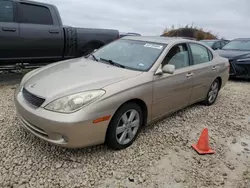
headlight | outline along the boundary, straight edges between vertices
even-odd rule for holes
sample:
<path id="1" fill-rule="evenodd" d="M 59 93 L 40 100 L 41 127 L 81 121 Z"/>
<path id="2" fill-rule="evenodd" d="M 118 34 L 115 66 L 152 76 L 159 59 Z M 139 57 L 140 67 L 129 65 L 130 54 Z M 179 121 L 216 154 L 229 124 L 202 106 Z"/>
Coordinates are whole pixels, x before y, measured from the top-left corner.
<path id="1" fill-rule="evenodd" d="M 103 90 L 91 90 L 93 91 L 88 91 L 75 94 L 74 94 L 57 99 L 45 106 L 44 108 L 51 111 L 62 113 L 71 113 L 76 111 L 82 108 L 92 102 L 96 100 L 105 94 L 105 91 Z"/>

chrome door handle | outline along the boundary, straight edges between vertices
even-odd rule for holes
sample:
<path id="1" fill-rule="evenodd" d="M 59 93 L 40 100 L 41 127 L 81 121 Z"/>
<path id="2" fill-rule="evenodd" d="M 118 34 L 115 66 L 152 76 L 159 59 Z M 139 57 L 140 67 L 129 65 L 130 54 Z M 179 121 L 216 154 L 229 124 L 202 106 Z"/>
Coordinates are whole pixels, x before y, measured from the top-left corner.
<path id="1" fill-rule="evenodd" d="M 11 32 L 15 32 L 17 30 L 14 28 L 2 28 L 2 31 Z"/>
<path id="2" fill-rule="evenodd" d="M 193 76 L 193 73 L 188 73 L 187 72 L 186 77 L 189 78 Z"/>
<path id="3" fill-rule="evenodd" d="M 213 66 L 212 69 L 213 70 L 217 70 L 217 66 Z"/>

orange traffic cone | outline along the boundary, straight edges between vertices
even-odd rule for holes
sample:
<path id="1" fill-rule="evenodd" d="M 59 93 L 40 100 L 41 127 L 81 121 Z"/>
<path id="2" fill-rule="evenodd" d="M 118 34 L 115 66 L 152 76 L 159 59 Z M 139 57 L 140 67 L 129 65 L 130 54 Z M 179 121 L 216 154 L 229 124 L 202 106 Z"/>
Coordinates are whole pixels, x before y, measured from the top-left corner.
<path id="1" fill-rule="evenodd" d="M 200 137 L 197 143 L 198 144 L 194 144 L 192 145 L 193 149 L 194 149 L 200 154 L 212 154 L 216 152 L 210 148 L 209 147 L 208 134 L 208 130 L 206 127 L 202 132 Z"/>

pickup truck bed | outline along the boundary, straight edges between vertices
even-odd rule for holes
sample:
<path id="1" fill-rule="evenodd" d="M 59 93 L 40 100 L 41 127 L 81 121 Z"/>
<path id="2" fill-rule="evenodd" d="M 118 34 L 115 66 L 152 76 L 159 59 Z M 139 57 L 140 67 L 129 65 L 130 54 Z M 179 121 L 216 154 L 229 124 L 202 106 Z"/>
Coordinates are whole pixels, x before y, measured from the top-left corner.
<path id="1" fill-rule="evenodd" d="M 56 6 L 48 4 L 30 1 L 16 0 L 5 0 L 0 2 L 0 67 L 3 67 L 7 65 L 14 65 L 17 63 L 40 64 L 46 64 L 66 59 L 84 56 L 110 42 L 119 38 L 119 30 L 106 29 L 76 28 L 68 26 L 63 26 L 59 12 Z"/>

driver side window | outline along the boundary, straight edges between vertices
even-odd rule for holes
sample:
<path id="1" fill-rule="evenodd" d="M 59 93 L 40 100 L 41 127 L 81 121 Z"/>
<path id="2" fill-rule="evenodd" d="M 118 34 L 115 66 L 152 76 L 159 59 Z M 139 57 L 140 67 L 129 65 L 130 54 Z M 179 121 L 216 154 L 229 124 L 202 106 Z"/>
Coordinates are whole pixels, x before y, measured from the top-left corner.
<path id="1" fill-rule="evenodd" d="M 170 50 L 164 59 L 162 63 L 162 67 L 168 64 L 175 65 L 175 69 L 178 69 L 183 68 L 189 66 L 189 58 L 188 49 L 186 44 L 178 44 L 171 48 Z"/>

